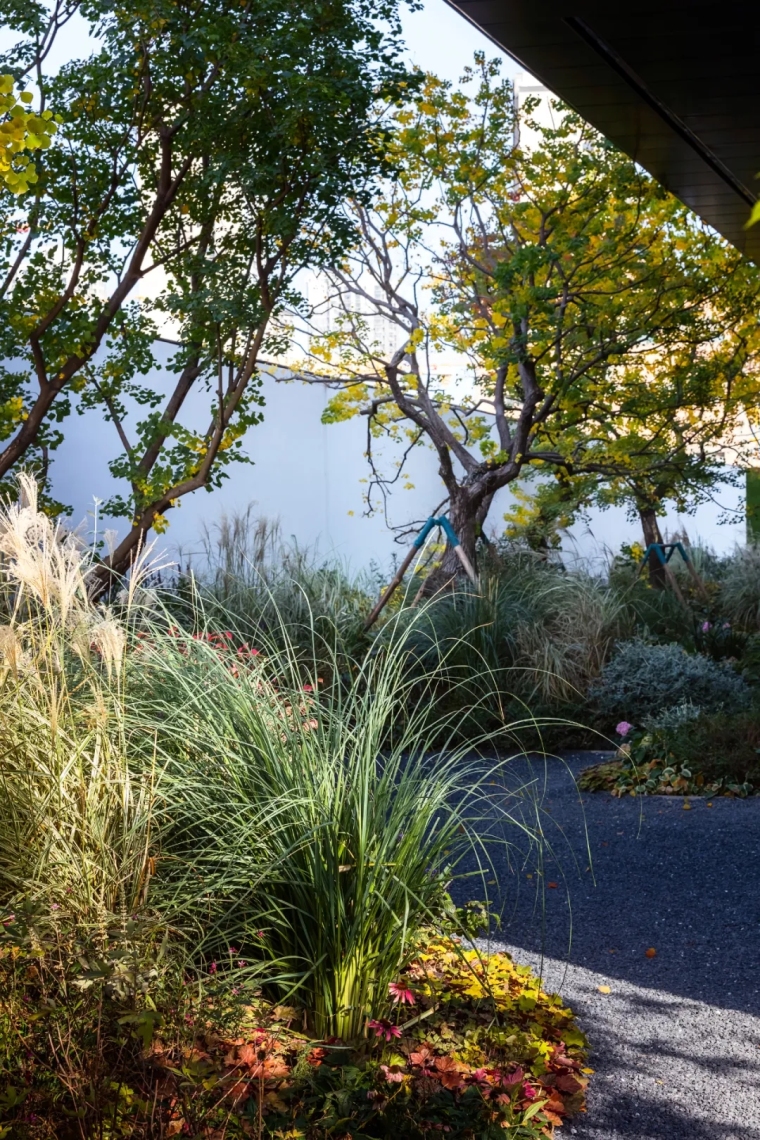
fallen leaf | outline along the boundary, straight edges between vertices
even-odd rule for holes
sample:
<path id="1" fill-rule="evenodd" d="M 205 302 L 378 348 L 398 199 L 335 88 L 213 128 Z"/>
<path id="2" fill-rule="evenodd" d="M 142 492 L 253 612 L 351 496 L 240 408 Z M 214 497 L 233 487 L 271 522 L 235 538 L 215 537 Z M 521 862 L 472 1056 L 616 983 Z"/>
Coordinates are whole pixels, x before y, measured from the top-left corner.
<path id="1" fill-rule="evenodd" d="M 547 887 L 553 889 L 557 889 L 558 887 L 558 883 L 553 881 L 551 881 L 547 883 Z"/>
<path id="2" fill-rule="evenodd" d="M 586 1067 L 582 1069 L 582 1072 L 587 1075 L 592 1075 L 596 1072 L 592 1068 Z"/>
<path id="3" fill-rule="evenodd" d="M 606 985 L 602 985 L 598 987 L 598 991 L 603 994 L 611 994 L 611 988 Z"/>
<path id="4" fill-rule="evenodd" d="M 691 805 L 688 800 L 684 802 L 683 806 L 683 810 L 691 810 Z"/>
<path id="5" fill-rule="evenodd" d="M 712 802 L 708 802 L 706 806 L 709 808 L 711 808 L 713 807 L 713 803 Z"/>
<path id="6" fill-rule="evenodd" d="M 657 954 L 656 948 L 650 947 L 645 952 L 645 956 L 649 958 L 654 958 Z"/>

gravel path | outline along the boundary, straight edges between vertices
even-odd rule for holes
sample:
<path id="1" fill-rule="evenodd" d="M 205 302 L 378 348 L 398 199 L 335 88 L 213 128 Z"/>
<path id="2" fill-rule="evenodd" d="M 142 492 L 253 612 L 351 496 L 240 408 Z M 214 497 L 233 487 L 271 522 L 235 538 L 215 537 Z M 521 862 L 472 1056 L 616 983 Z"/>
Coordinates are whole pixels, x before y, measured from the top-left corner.
<path id="1" fill-rule="evenodd" d="M 760 1140 L 760 796 L 746 801 L 690 799 L 687 811 L 682 798 L 617 799 L 606 794 L 579 795 L 571 776 L 594 759 L 587 754 L 531 766 L 515 763 L 506 786 L 532 783 L 542 808 L 538 817 L 521 808 L 527 824 L 540 823 L 551 852 L 542 865 L 526 837 L 519 837 L 510 857 L 497 860 L 497 883 L 505 907 L 499 937 L 516 958 L 543 970 L 548 988 L 559 991 L 576 1012 L 591 1041 L 593 1069 L 588 1113 L 567 1125 L 560 1135 L 596 1140 Z M 511 802 L 494 788 L 494 804 Z"/>

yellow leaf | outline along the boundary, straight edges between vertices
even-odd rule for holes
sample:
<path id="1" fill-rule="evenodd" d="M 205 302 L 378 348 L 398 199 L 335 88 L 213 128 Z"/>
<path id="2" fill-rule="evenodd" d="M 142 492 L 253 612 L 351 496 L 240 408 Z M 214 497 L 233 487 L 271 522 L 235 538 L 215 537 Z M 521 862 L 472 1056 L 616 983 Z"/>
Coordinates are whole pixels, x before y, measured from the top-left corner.
<path id="1" fill-rule="evenodd" d="M 603 994 L 611 994 L 611 988 L 606 985 L 602 985 L 598 987 L 598 991 Z"/>

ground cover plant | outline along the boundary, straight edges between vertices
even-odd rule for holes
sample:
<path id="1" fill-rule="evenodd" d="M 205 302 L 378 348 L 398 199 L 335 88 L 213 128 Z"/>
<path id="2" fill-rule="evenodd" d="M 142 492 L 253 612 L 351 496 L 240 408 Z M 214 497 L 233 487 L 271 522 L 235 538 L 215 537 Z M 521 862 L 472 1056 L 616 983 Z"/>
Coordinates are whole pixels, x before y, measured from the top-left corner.
<path id="1" fill-rule="evenodd" d="M 504 760 L 482 759 L 472 743 L 455 741 L 456 711 L 443 713 L 405 665 L 408 655 L 401 637 L 357 662 L 355 672 L 304 675 L 303 655 L 285 642 L 238 643 L 231 630 L 186 628 L 141 577 L 140 565 L 110 609 L 93 603 L 87 587 L 95 556 L 38 510 L 34 482 L 21 478 L 22 500 L 0 512 L 0 548 L 5 624 L 0 635 L 0 710 L 7 747 L 0 758 L 0 1125 L 6 1135 L 75 1137 L 266 1134 L 294 1128 L 305 1111 L 303 1135 L 334 1135 L 337 1112 L 343 1135 L 386 1135 L 415 1113 L 415 1098 L 429 1107 L 431 1127 L 467 1136 L 510 1119 L 516 1136 L 538 1137 L 583 1102 L 582 1038 L 558 999 L 542 994 L 536 978 L 501 959 L 474 958 L 453 934 L 467 938 L 473 924 L 453 908 L 448 892 L 466 856 L 479 868 L 467 881 L 488 909 L 489 844 L 508 852 L 510 828 L 525 825 L 513 810 L 516 793 L 494 797 Z M 261 1037 L 279 1034 L 283 1023 L 309 1045 L 292 1052 L 293 1086 L 270 1088 L 285 1062 L 261 1053 Z M 245 1065 L 245 1089 L 231 1093 L 229 1072 Z M 400 1081 L 393 1051 L 398 1045 L 409 1051 Z M 418 1072 L 411 1054 L 426 1045 L 431 1055 Z M 409 995 L 426 1016 L 409 1019 Z M 221 1057 L 212 1040 L 230 1042 Z"/>

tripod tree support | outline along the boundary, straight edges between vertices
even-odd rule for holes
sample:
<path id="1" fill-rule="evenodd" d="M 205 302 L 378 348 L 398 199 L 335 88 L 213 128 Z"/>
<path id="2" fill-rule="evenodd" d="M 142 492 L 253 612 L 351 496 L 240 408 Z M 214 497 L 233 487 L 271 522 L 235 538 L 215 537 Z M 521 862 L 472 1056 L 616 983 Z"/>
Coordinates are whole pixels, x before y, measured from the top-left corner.
<path id="1" fill-rule="evenodd" d="M 410 549 L 398 568 L 394 577 L 365 622 L 365 629 L 369 629 L 377 619 L 385 606 L 401 583 L 408 568 L 425 543 L 431 531 L 436 527 L 440 527 L 473 584 L 478 585 L 477 575 L 454 530 L 446 516 L 435 517 L 430 516 L 414 540 Z"/>
<path id="2" fill-rule="evenodd" d="M 658 558 L 664 569 L 669 583 L 680 602 L 685 606 L 686 603 L 669 563 L 675 552 L 679 553 L 699 593 L 707 600 L 708 595 L 704 583 L 698 574 L 683 544 L 679 541 L 674 543 L 652 543 L 648 545 L 644 554 L 639 572 L 648 564 L 650 557 Z"/>

